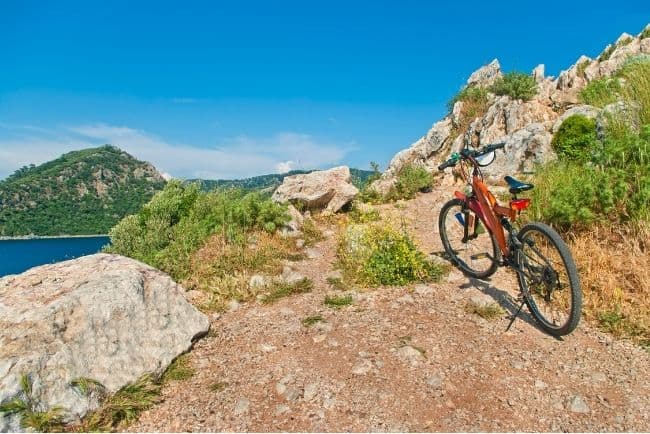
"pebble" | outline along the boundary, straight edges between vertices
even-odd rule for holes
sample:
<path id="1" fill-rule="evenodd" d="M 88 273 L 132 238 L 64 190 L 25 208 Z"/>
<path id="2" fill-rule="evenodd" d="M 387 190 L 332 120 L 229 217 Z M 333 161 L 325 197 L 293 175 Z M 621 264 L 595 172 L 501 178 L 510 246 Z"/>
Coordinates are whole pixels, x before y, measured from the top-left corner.
<path id="1" fill-rule="evenodd" d="M 284 404 L 279 404 L 281 405 L 276 406 L 275 415 L 280 415 L 286 413 L 290 411 L 290 407 L 289 406 Z"/>
<path id="2" fill-rule="evenodd" d="M 296 247 L 300 249 L 304 247 L 305 243 L 304 239 L 297 239 L 296 242 Z"/>
<path id="3" fill-rule="evenodd" d="M 272 345 L 268 344 L 262 344 L 260 347 L 261 350 L 266 353 L 272 352 L 276 350 L 276 347 Z"/>
<path id="4" fill-rule="evenodd" d="M 240 304 L 237 300 L 233 299 L 229 301 L 228 306 L 228 310 L 232 312 L 233 311 L 237 310 L 239 308 Z"/>
<path id="5" fill-rule="evenodd" d="M 576 413 L 581 413 L 585 414 L 590 412 L 589 408 L 583 397 L 579 395 L 575 395 L 570 398 L 569 403 L 569 410 Z"/>
<path id="6" fill-rule="evenodd" d="M 308 248 L 305 253 L 308 259 L 316 259 L 322 257 L 322 253 L 317 249 L 313 248 Z"/>
<path id="7" fill-rule="evenodd" d="M 319 384 L 314 382 L 315 383 L 310 383 L 305 386 L 303 396 L 305 401 L 310 401 L 317 395 L 319 388 Z"/>
<path id="8" fill-rule="evenodd" d="M 438 375 L 432 375 L 427 378 L 426 381 L 428 385 L 436 389 L 441 388 L 442 384 L 442 378 Z"/>
<path id="9" fill-rule="evenodd" d="M 240 398 L 237 402 L 234 409 L 234 414 L 239 415 L 245 414 L 249 412 L 250 402 L 248 399 L 244 398 Z"/>
<path id="10" fill-rule="evenodd" d="M 356 375 L 364 375 L 368 373 L 373 367 L 372 363 L 371 361 L 367 359 L 363 359 L 355 365 L 352 369 L 352 373 Z"/>
<path id="11" fill-rule="evenodd" d="M 541 389 L 546 389 L 547 385 L 547 384 L 540 380 L 535 380 L 534 385 L 536 389 L 538 389 L 543 390 Z"/>
<path id="12" fill-rule="evenodd" d="M 405 345 L 397 350 L 397 354 L 399 358 L 411 364 L 411 365 L 415 365 L 425 358 L 422 353 L 417 349 L 409 345 Z"/>
<path id="13" fill-rule="evenodd" d="M 403 296 L 397 299 L 397 301 L 401 304 L 413 304 L 414 302 L 414 301 L 413 297 L 409 294 L 404 294 Z"/>
<path id="14" fill-rule="evenodd" d="M 249 281 L 249 287 L 253 289 L 257 289 L 265 287 L 267 282 L 265 277 L 261 275 L 257 274 L 252 276 L 251 277 Z"/>
<path id="15" fill-rule="evenodd" d="M 430 286 L 421 284 L 416 286 L 415 285 L 414 292 L 417 294 L 421 296 L 427 296 L 433 293 L 433 288 Z"/>

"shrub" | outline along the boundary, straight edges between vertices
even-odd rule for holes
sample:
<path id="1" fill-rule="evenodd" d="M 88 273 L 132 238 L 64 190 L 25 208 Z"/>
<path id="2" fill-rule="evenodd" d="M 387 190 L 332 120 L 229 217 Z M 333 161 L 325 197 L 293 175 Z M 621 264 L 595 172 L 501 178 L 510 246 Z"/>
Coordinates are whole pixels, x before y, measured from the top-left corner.
<path id="1" fill-rule="evenodd" d="M 247 231 L 256 228 L 269 232 L 273 232 L 289 220 L 286 208 L 257 193 L 244 194 L 238 190 L 218 191 L 206 193 L 200 191 L 197 184 L 185 185 L 178 181 L 172 181 L 135 215 L 126 218 L 110 231 L 111 245 L 106 251 L 124 255 L 140 260 L 168 273 L 176 280 L 181 280 L 187 277 L 192 255 L 200 248 L 208 237 L 213 234 L 221 234 L 230 242 L 242 240 Z"/>
<path id="2" fill-rule="evenodd" d="M 648 27 L 644 29 L 639 36 L 640 39 L 649 38 L 650 38 L 650 27 Z"/>
<path id="3" fill-rule="evenodd" d="M 514 99 L 520 99 L 526 101 L 530 100 L 537 93 L 537 85 L 533 77 L 527 74 L 519 72 L 509 72 L 498 78 L 490 88 L 490 90 L 497 95 L 507 95 Z"/>
<path id="4" fill-rule="evenodd" d="M 419 251 L 411 239 L 407 234 L 399 232 L 390 227 L 371 224 L 369 225 L 355 225 L 349 226 L 341 240 L 338 251 L 338 256 L 342 266 L 348 276 L 360 284 L 373 286 L 382 285 L 401 285 L 416 281 L 433 281 L 439 279 L 442 275 L 443 271 L 442 267 L 428 260 L 423 253 Z"/>
<path id="5" fill-rule="evenodd" d="M 596 121 L 583 115 L 576 114 L 568 117 L 562 123 L 559 129 L 552 139 L 552 144 L 554 149 L 559 156 L 568 158 L 574 160 L 583 160 L 588 158 L 594 147 L 597 142 L 596 137 Z"/>
<path id="6" fill-rule="evenodd" d="M 361 186 L 358 198 L 360 201 L 368 203 L 380 203 L 382 199 L 381 194 L 375 189 L 371 186 L 374 181 L 380 179 L 381 175 L 380 169 L 378 163 L 374 162 L 370 162 L 370 166 L 373 172 L 368 178 L 365 183 Z"/>
<path id="7" fill-rule="evenodd" d="M 469 105 L 479 106 L 483 105 L 487 105 L 488 100 L 487 89 L 483 87 L 479 86 L 466 86 L 459 91 L 447 104 L 449 110 L 452 110 L 455 103 L 460 101 Z"/>
<path id="8" fill-rule="evenodd" d="M 589 82 L 579 93 L 579 98 L 581 102 L 598 107 L 603 107 L 619 100 L 620 84 L 617 78 L 611 78 L 605 77 Z"/>
<path id="9" fill-rule="evenodd" d="M 548 165 L 538 172 L 536 176 L 536 187 L 532 194 L 533 200 L 531 211 L 534 217 L 552 224 L 560 229 L 566 230 L 570 228 L 579 229 L 584 229 L 596 221 L 615 220 L 620 216 L 613 211 L 619 208 L 625 208 L 628 187 L 621 170 L 603 170 L 599 168 L 575 163 L 557 163 Z"/>
<path id="10" fill-rule="evenodd" d="M 580 77 L 585 78 L 586 76 L 585 72 L 587 67 L 592 63 L 588 60 L 584 60 L 578 64 L 577 69 L 577 75 Z"/>
<path id="11" fill-rule="evenodd" d="M 419 166 L 407 165 L 400 170 L 395 185 L 389 193 L 387 198 L 388 200 L 409 199 L 414 198 L 416 193 L 423 190 L 431 187 L 433 183 L 433 175 L 424 168 Z"/>

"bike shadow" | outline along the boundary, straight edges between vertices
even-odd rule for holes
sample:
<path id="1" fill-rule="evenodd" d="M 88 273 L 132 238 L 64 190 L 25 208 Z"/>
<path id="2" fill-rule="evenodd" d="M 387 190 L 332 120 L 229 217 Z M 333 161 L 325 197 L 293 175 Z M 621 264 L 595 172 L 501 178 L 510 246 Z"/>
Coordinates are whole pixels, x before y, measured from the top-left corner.
<path id="1" fill-rule="evenodd" d="M 505 290 L 492 285 L 490 280 L 480 280 L 472 277 L 468 277 L 468 282 L 460 285 L 460 288 L 465 289 L 473 287 L 494 299 L 498 304 L 508 312 L 510 320 L 517 312 L 521 304 L 521 301 L 517 301 L 512 294 Z M 562 341 L 562 337 L 554 337 L 545 333 L 539 326 L 537 322 L 528 311 L 526 306 L 524 306 L 517 316 L 515 321 L 521 320 L 536 328 L 546 335 L 552 337 L 557 340 Z"/>

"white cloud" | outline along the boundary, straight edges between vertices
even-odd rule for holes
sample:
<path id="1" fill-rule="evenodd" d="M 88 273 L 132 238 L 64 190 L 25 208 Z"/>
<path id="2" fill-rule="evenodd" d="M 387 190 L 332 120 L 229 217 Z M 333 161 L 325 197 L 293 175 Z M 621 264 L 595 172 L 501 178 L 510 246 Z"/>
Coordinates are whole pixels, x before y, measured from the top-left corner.
<path id="1" fill-rule="evenodd" d="M 351 144 L 324 143 L 309 135 L 287 132 L 265 137 L 242 136 L 222 141 L 216 146 L 208 148 L 168 142 L 162 138 L 148 132 L 128 127 L 96 123 L 49 131 L 45 138 L 26 135 L 8 140 L 0 139 L 0 178 L 5 177 L 21 166 L 32 163 L 37 164 L 50 160 L 67 151 L 109 143 L 119 147 L 138 158 L 152 163 L 162 172 L 171 177 L 212 179 L 223 178 L 238 178 L 299 168 L 316 168 L 329 166 L 339 163 L 351 148 Z"/>
<path id="2" fill-rule="evenodd" d="M 294 164 L 294 161 L 288 160 L 290 161 L 287 161 L 281 162 L 276 165 L 276 169 L 277 173 L 284 173 L 289 172 Z"/>

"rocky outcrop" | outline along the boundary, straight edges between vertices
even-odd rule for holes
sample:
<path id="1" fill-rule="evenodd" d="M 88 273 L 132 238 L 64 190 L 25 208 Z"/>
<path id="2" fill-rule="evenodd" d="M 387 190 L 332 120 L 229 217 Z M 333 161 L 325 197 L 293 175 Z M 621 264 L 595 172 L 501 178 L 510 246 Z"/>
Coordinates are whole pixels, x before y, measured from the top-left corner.
<path id="1" fill-rule="evenodd" d="M 272 197 L 275 202 L 299 204 L 301 208 L 311 210 L 325 210 L 329 212 L 336 212 L 352 201 L 358 193 L 358 189 L 353 185 L 349 168 L 344 165 L 327 170 L 295 175 L 286 177 L 283 182 L 274 193 Z"/>
<path id="2" fill-rule="evenodd" d="M 497 96 L 488 92 L 487 109 L 473 119 L 464 118 L 463 101 L 457 101 L 448 115 L 433 125 L 426 135 L 394 156 L 381 178 L 372 184 L 372 188 L 385 195 L 395 183 L 400 172 L 406 165 L 418 165 L 436 174 L 439 163 L 447 159 L 450 154 L 468 146 L 478 147 L 492 142 L 505 141 L 508 156 L 499 158 L 484 172 L 491 174 L 488 179 L 497 180 L 504 175 L 532 171 L 535 164 L 555 158 L 550 142 L 563 120 L 574 114 L 581 114 L 598 120 L 598 126 L 606 122 L 605 113 L 617 111 L 625 114 L 636 128 L 634 107 L 613 106 L 606 110 L 579 104 L 579 93 L 590 81 L 613 75 L 630 57 L 650 53 L 650 38 L 641 38 L 642 33 L 635 37 L 624 33 L 595 59 L 585 56 L 579 57 L 575 64 L 555 77 L 545 77 L 544 64 L 533 68 L 532 75 L 537 84 L 537 94 L 528 101 L 515 100 L 507 96 Z M 497 59 L 473 72 L 467 82 L 467 86 L 489 87 L 502 73 Z M 452 182 L 449 177 L 443 177 L 441 182 L 446 183 Z"/>
<path id="3" fill-rule="evenodd" d="M 99 381 L 110 394 L 147 373 L 162 373 L 175 357 L 189 349 L 194 339 L 208 331 L 208 319 L 185 300 L 182 288 L 164 273 L 137 261 L 116 255 L 98 254 L 73 260 L 34 268 L 22 274 L 0 278 L 0 403 L 21 395 L 20 377 L 27 374 L 33 383 L 32 397 L 42 411 L 59 405 L 69 419 L 81 416 L 98 405 L 95 397 L 82 394 L 70 384 L 75 380 L 84 378 Z M 18 417 L 0 417 L 0 431 L 20 431 Z"/>

